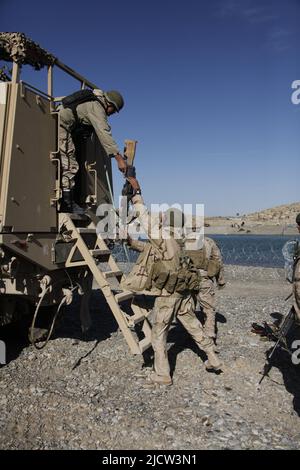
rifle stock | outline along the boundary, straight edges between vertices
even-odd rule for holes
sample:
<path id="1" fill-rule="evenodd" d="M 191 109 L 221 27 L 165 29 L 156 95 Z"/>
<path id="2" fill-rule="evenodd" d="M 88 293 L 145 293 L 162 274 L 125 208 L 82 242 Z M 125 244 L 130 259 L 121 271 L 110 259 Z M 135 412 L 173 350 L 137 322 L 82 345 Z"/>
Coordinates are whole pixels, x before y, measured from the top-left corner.
<path id="1" fill-rule="evenodd" d="M 132 166 L 134 161 L 136 150 L 137 141 L 135 140 L 125 140 L 124 156 L 127 158 L 127 164 L 130 166 Z"/>

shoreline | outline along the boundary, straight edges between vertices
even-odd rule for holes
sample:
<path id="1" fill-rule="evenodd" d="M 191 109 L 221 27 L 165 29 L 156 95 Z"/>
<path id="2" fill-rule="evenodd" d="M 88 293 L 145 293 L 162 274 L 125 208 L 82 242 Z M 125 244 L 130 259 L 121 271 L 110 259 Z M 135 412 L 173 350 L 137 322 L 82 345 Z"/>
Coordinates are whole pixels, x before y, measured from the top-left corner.
<path id="1" fill-rule="evenodd" d="M 281 226 L 246 226 L 242 229 L 238 229 L 228 226 L 224 225 L 222 226 L 212 226 L 204 228 L 204 234 L 209 236 L 210 235 L 233 235 L 246 236 L 255 235 L 278 236 L 292 236 L 299 235 L 298 231 L 296 227 L 289 227 L 285 228 Z"/>

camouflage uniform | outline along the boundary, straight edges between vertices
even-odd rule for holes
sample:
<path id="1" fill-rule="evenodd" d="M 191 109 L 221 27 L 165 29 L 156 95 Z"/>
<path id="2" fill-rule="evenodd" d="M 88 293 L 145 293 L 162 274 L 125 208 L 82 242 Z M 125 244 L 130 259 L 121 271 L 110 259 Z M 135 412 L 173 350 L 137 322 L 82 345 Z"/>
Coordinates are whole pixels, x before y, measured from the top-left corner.
<path id="1" fill-rule="evenodd" d="M 215 306 L 215 287 L 214 278 L 208 276 L 207 270 L 199 270 L 201 277 L 200 291 L 197 296 L 197 299 L 206 317 L 204 329 L 206 335 L 212 338 L 216 338 L 215 325 L 215 319 L 216 315 Z M 212 260 L 217 261 L 220 266 L 220 270 L 216 276 L 216 280 L 219 286 L 225 286 L 224 273 L 224 268 L 221 253 L 216 243 L 211 238 L 205 237 L 204 239 L 205 249 L 207 257 L 207 261 Z"/>
<path id="2" fill-rule="evenodd" d="M 177 317 L 182 324 L 195 341 L 199 347 L 207 353 L 208 359 L 211 364 L 221 365 L 214 353 L 213 348 L 213 341 L 205 335 L 201 324 L 195 315 L 195 300 L 191 295 L 183 296 L 177 293 L 170 294 L 166 289 L 161 290 L 153 287 L 148 291 L 143 291 L 143 293 L 156 297 L 153 310 L 152 335 L 152 344 L 154 352 L 154 373 L 151 378 L 155 382 L 165 384 L 171 384 L 170 369 L 167 351 L 167 335 L 173 319 Z M 177 242 L 174 238 L 164 239 L 162 236 L 157 239 L 151 238 L 152 241 L 163 260 L 172 260 L 178 258 L 179 263 L 180 248 Z M 142 226 L 146 229 L 149 222 L 148 213 L 141 196 L 135 195 L 132 200 L 136 210 L 139 214 L 138 218 Z M 138 251 L 143 251 L 148 243 L 131 240 L 130 243 L 132 248 Z M 153 257 L 155 249 L 151 249 Z"/>
<path id="3" fill-rule="evenodd" d="M 93 127 L 97 136 L 107 155 L 112 156 L 120 153 L 118 147 L 111 134 L 111 128 L 108 122 L 105 107 L 105 102 L 104 93 L 100 90 L 93 90 L 100 102 L 96 101 L 86 102 L 78 105 L 76 109 L 80 124 Z M 75 183 L 74 179 L 79 167 L 75 155 L 75 148 L 72 137 L 72 129 L 75 124 L 75 118 L 71 109 L 60 107 L 59 110 L 60 123 L 59 144 L 62 166 L 62 187 L 65 189 L 72 189 Z"/>

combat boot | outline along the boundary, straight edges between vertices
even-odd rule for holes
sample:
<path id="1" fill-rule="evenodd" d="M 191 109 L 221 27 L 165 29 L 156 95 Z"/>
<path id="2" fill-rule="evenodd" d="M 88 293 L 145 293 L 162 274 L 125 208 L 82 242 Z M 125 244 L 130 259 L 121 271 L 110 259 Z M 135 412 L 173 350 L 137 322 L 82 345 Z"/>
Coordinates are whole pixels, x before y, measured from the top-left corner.
<path id="1" fill-rule="evenodd" d="M 149 377 L 149 381 L 154 384 L 156 384 L 168 386 L 172 385 L 172 378 L 169 376 L 161 376 L 157 374 L 155 373 L 157 372 L 152 372 Z"/>
<path id="2" fill-rule="evenodd" d="M 221 370 L 222 366 L 222 363 L 217 356 L 215 350 L 214 346 L 213 345 L 204 349 L 208 359 L 205 363 L 206 369 L 209 370 Z"/>

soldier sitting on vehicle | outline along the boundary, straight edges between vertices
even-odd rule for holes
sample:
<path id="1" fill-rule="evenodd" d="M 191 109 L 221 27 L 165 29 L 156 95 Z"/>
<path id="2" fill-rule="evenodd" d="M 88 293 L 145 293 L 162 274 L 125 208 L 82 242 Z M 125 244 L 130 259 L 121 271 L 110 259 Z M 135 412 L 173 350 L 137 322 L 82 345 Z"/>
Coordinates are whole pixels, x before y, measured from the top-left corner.
<path id="1" fill-rule="evenodd" d="M 111 128 L 108 122 L 107 117 L 121 110 L 125 104 L 122 95 L 117 91 L 109 91 L 105 92 L 98 89 L 93 90 L 86 89 L 74 93 L 66 97 L 62 101 L 62 105 L 59 109 L 60 126 L 59 133 L 59 143 L 62 168 L 62 181 L 63 199 L 61 209 L 62 212 L 73 212 L 73 191 L 75 183 L 75 176 L 79 168 L 75 153 L 75 147 L 72 135 L 80 126 L 92 126 L 98 138 L 108 157 L 114 157 L 117 161 L 118 167 L 121 172 L 125 173 L 127 168 L 126 161 L 120 152 L 118 147 L 111 134 Z"/>

